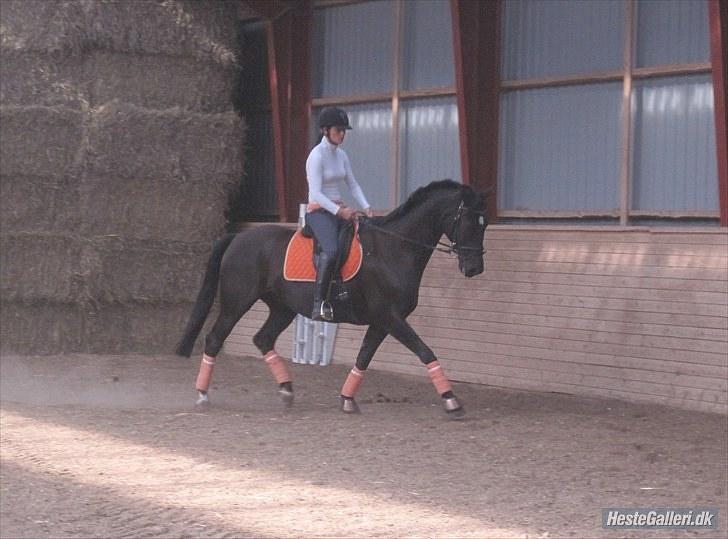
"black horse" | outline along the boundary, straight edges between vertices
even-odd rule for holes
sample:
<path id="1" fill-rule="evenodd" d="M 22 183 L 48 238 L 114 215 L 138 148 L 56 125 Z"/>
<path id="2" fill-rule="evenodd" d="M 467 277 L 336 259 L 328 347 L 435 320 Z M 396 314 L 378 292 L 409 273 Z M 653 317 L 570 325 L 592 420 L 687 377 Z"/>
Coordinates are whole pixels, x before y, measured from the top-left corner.
<path id="1" fill-rule="evenodd" d="M 360 220 L 359 235 L 364 251 L 364 259 L 359 273 L 347 283 L 348 301 L 335 305 L 335 321 L 368 326 L 355 366 L 349 374 L 341 392 L 342 411 L 359 412 L 354 396 L 375 352 L 386 336 L 391 335 L 419 357 L 426 367 L 450 417 L 461 417 L 464 412 L 432 350 L 423 342 L 405 319 L 417 306 L 420 283 L 426 266 L 434 250 L 442 247 L 440 240 L 443 234 L 451 241 L 446 250 L 457 253 L 460 271 L 468 278 L 483 272 L 483 242 L 487 219 L 485 212 L 485 194 L 477 194 L 469 187 L 450 180 L 442 180 L 418 189 L 402 205 L 386 216 Z M 289 228 L 270 225 L 224 236 L 214 245 L 202 286 L 186 329 L 177 349 L 179 355 L 189 357 L 196 339 L 213 304 L 219 283 L 220 295 L 220 313 L 205 342 L 204 354 L 197 383 L 200 405 L 208 402 L 207 392 L 215 359 L 226 339 L 236 324 L 259 298 L 271 309 L 268 318 L 253 340 L 274 375 L 285 403 L 291 405 L 293 397 L 291 380 L 284 362 L 274 349 L 276 339 L 290 324 L 297 313 L 309 315 L 313 296 L 313 283 L 290 282 L 283 279 L 283 264 L 287 245 L 293 233 Z"/>

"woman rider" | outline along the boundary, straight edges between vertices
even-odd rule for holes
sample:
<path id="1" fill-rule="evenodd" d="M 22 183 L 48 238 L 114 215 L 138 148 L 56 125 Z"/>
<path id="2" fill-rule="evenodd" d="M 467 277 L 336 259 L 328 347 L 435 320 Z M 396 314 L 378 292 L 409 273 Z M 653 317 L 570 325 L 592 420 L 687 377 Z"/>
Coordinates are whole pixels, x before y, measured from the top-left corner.
<path id="1" fill-rule="evenodd" d="M 355 199 L 367 216 L 372 216 L 372 210 L 361 188 L 353 175 L 348 156 L 339 146 L 343 142 L 347 130 L 352 129 L 347 115 L 342 109 L 335 107 L 327 107 L 320 112 L 319 121 L 321 140 L 311 151 L 306 162 L 306 171 L 309 190 L 309 200 L 306 221 L 321 246 L 321 252 L 318 259 L 313 308 L 311 319 L 316 320 L 332 320 L 332 314 L 326 303 L 326 295 L 338 253 L 338 237 L 340 225 L 356 218 L 356 211 L 342 203 L 341 188 L 345 183 Z"/>

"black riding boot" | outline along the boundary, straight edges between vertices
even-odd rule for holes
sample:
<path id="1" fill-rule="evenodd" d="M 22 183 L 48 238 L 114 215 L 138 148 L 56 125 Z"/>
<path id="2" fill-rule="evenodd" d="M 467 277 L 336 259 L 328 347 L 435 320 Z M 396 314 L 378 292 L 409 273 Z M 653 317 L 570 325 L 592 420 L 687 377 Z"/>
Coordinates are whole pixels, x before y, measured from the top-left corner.
<path id="1" fill-rule="evenodd" d="M 333 320 L 333 311 L 328 301 L 328 291 L 330 284 L 335 263 L 335 258 L 329 257 L 325 252 L 319 254 L 317 265 L 314 298 L 314 304 L 311 319 L 329 321 Z"/>

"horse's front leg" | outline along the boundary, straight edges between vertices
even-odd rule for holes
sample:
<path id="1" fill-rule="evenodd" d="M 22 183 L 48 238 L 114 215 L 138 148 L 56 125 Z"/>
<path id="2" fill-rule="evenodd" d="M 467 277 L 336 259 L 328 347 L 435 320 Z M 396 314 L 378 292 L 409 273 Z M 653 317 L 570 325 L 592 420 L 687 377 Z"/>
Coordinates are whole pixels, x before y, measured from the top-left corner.
<path id="1" fill-rule="evenodd" d="M 388 320 L 388 332 L 411 351 L 416 354 L 425 366 L 436 390 L 441 397 L 444 409 L 450 418 L 459 419 L 465 415 L 464 407 L 454 395 L 450 382 L 432 350 L 426 345 L 409 324 L 402 318 L 393 314 Z"/>
<path id="2" fill-rule="evenodd" d="M 365 372 L 369 365 L 376 351 L 388 333 L 384 328 L 378 326 L 370 325 L 366 333 L 356 361 L 355 367 L 352 368 L 341 390 L 341 410 L 347 413 L 360 413 L 359 408 L 354 398 L 363 380 Z"/>

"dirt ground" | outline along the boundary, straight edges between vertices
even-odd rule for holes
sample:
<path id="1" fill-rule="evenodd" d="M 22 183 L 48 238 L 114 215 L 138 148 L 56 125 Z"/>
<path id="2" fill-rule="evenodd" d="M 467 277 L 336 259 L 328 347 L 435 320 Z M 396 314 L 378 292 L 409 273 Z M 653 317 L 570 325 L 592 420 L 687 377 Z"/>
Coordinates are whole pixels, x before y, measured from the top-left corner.
<path id="1" fill-rule="evenodd" d="M 457 383 L 454 389 L 469 410 L 465 421 L 444 420 L 436 394 L 427 379 L 370 371 L 359 394 L 363 414 L 351 417 L 338 411 L 337 396 L 349 366 L 292 366 L 297 399 L 293 410 L 284 412 L 266 368 L 259 359 L 222 356 L 215 371 L 210 410 L 195 409 L 193 385 L 199 361 L 166 356 L 67 355 L 51 357 L 3 356 L 0 361 L 1 431 L 0 532 L 1 538 L 92 537 L 295 537 L 299 538 L 360 537 L 726 537 L 728 438 L 725 416 L 564 395 L 514 391 Z M 601 509 L 608 507 L 719 507 L 718 530 L 606 530 L 601 527 Z"/>

